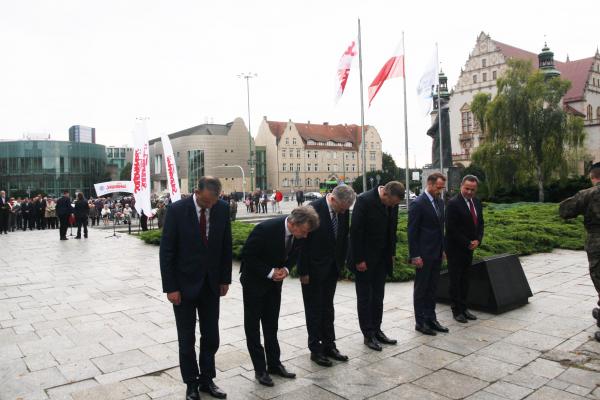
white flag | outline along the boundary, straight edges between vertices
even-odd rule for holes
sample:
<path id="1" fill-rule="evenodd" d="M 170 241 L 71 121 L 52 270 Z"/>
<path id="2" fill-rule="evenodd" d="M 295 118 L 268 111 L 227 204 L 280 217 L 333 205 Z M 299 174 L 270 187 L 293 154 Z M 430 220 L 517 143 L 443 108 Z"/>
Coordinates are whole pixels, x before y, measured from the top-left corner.
<path id="1" fill-rule="evenodd" d="M 423 104 L 422 105 L 424 114 L 426 115 L 432 110 L 433 93 L 434 89 L 437 84 L 438 68 L 437 50 L 435 50 L 427 65 L 424 72 L 419 81 L 417 88 L 417 93 L 421 99 Z"/>
<path id="2" fill-rule="evenodd" d="M 172 147 L 169 138 L 167 134 L 162 134 L 161 139 L 166 169 L 167 181 L 171 202 L 177 201 L 181 199 L 180 187 L 179 185 L 177 169 Z"/>
<path id="3" fill-rule="evenodd" d="M 107 194 L 116 193 L 133 193 L 133 183 L 130 181 L 108 181 L 110 182 L 105 182 L 94 184 L 95 190 L 97 196 L 102 196 Z"/>
<path id="4" fill-rule="evenodd" d="M 143 210 L 146 216 L 152 216 L 152 211 L 150 197 L 150 178 L 149 155 L 148 133 L 145 120 L 137 120 L 133 134 L 134 143 L 131 179 L 133 183 L 133 192 L 135 200 L 135 208 L 140 215 Z"/>
<path id="5" fill-rule="evenodd" d="M 344 52 L 341 57 L 338 64 L 337 70 L 336 93 L 335 101 L 337 102 L 343 94 L 348 80 L 354 57 L 358 54 L 356 47 L 356 41 L 353 40 Z"/>

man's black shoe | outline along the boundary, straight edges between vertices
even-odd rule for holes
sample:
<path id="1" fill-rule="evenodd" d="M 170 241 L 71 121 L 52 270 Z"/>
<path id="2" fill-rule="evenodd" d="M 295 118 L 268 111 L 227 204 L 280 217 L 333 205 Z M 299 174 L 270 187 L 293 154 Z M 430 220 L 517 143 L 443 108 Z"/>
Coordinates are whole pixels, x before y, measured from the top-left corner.
<path id="1" fill-rule="evenodd" d="M 600 309 L 598 308 L 594 308 L 592 312 L 593 318 L 596 318 L 594 319 L 599 320 L 600 314 Z"/>
<path id="2" fill-rule="evenodd" d="M 431 336 L 435 336 L 438 334 L 437 333 L 426 325 L 424 324 L 416 324 L 415 326 L 415 330 L 422 333 L 423 334 Z"/>
<path id="3" fill-rule="evenodd" d="M 81 236 L 76 236 L 75 239 L 81 239 Z"/>
<path id="4" fill-rule="evenodd" d="M 473 314 L 471 313 L 467 310 L 465 310 L 463 314 L 469 320 L 477 320 L 477 317 Z"/>
<path id="5" fill-rule="evenodd" d="M 201 383 L 199 390 L 202 392 L 210 394 L 212 397 L 220 399 L 225 399 L 227 396 L 225 392 L 223 392 L 212 380 L 206 383 L 202 384 Z"/>
<path id="6" fill-rule="evenodd" d="M 594 336 L 597 341 L 600 342 L 600 331 L 596 331 L 598 332 L 595 332 Z"/>
<path id="7" fill-rule="evenodd" d="M 200 397 L 198 389 L 198 385 L 199 384 L 196 383 L 192 384 L 187 384 L 186 395 L 186 400 L 200 400 Z"/>
<path id="8" fill-rule="evenodd" d="M 378 342 L 385 344 L 393 345 L 397 344 L 397 340 L 388 338 L 382 331 L 380 331 L 375 334 L 375 338 L 376 338 Z"/>
<path id="9" fill-rule="evenodd" d="M 60 240 L 67 240 L 69 239 L 65 237 L 61 237 Z"/>
<path id="10" fill-rule="evenodd" d="M 329 359 L 322 354 L 316 353 L 311 353 L 310 359 L 317 364 L 324 367 L 330 367 L 334 364 Z"/>
<path id="11" fill-rule="evenodd" d="M 432 321 L 429 321 L 427 324 L 429 327 L 435 331 L 444 333 L 448 333 L 449 331 L 449 329 L 443 326 L 436 320 Z"/>
<path id="12" fill-rule="evenodd" d="M 326 356 L 335 360 L 345 362 L 349 360 L 348 356 L 341 354 L 337 348 L 333 348 L 325 352 Z"/>
<path id="13" fill-rule="evenodd" d="M 287 371 L 285 368 L 281 363 L 279 366 L 272 368 L 268 368 L 268 373 L 280 376 L 281 377 L 291 379 L 295 379 L 297 374 Z"/>
<path id="14" fill-rule="evenodd" d="M 266 371 L 262 371 L 264 372 L 257 372 L 255 373 L 255 377 L 258 381 L 261 384 L 265 386 L 273 387 L 274 383 L 269 375 Z"/>
<path id="15" fill-rule="evenodd" d="M 369 348 L 376 351 L 382 351 L 382 347 L 375 337 L 374 336 L 372 337 L 366 337 L 364 340 L 364 344 Z"/>
<path id="16" fill-rule="evenodd" d="M 462 323 L 467 323 L 468 321 L 467 317 L 463 313 L 455 315 L 453 317 L 457 322 Z"/>

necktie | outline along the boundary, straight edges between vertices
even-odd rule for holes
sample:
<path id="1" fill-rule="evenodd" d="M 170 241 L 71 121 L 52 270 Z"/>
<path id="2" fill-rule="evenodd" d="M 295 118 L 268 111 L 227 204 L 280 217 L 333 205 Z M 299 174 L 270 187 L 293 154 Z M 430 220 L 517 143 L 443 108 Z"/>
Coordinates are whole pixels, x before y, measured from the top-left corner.
<path id="1" fill-rule="evenodd" d="M 334 236 L 337 240 L 338 228 L 338 223 L 337 212 L 336 214 L 333 210 L 331 213 L 332 230 L 333 229 Z"/>
<path id="2" fill-rule="evenodd" d="M 286 257 L 287 259 L 287 257 L 291 251 L 292 247 L 293 239 L 293 235 L 289 234 L 291 235 L 286 235 L 285 249 L 285 253 Z"/>
<path id="3" fill-rule="evenodd" d="M 469 199 L 469 207 L 472 218 L 475 226 L 477 226 L 478 222 L 478 218 L 475 211 L 474 206 L 472 199 Z"/>
<path id="4" fill-rule="evenodd" d="M 438 208 L 437 200 L 434 198 L 432 201 L 432 203 L 434 207 L 436 213 L 439 219 L 440 215 L 441 217 L 439 206 Z"/>
<path id="5" fill-rule="evenodd" d="M 205 208 L 201 208 L 200 219 L 200 231 L 202 240 L 205 245 L 208 245 L 207 230 L 206 210 Z"/>

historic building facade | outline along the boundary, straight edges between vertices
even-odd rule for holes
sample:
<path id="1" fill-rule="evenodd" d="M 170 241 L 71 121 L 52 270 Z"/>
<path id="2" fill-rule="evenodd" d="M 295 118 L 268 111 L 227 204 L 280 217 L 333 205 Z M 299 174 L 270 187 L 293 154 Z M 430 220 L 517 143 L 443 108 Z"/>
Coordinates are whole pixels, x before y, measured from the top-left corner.
<path id="1" fill-rule="evenodd" d="M 225 193 L 249 191 L 252 185 L 249 163 L 250 151 L 249 132 L 242 118 L 237 118 L 233 121 L 224 125 L 218 124 L 203 124 L 177 132 L 169 134 L 170 139 L 174 154 L 182 193 L 192 193 L 197 186 L 198 179 L 205 174 L 220 177 Z M 159 193 L 167 190 L 167 182 L 161 138 L 156 138 L 149 141 L 150 149 L 150 161 L 152 189 L 152 193 Z M 245 182 L 243 182 L 242 173 L 240 167 L 244 170 Z"/>
<path id="2" fill-rule="evenodd" d="M 301 189 L 305 191 L 318 191 L 321 183 L 332 180 L 343 181 L 349 184 L 361 175 L 362 161 L 360 155 L 361 127 L 356 125 L 332 125 L 328 123 L 319 124 L 271 121 L 264 117 L 255 139 L 257 147 L 266 149 L 266 190 L 280 189 L 286 191 Z M 373 126 L 365 126 L 366 158 L 367 171 L 382 169 L 382 145 L 380 135 Z"/>
<path id="3" fill-rule="evenodd" d="M 538 54 L 527 51 L 493 40 L 489 35 L 482 32 L 478 37 L 475 46 L 459 76 L 458 81 L 451 93 L 450 102 L 450 125 L 454 165 L 468 166 L 471 161 L 471 155 L 484 138 L 470 108 L 473 97 L 480 92 L 489 93 L 494 97 L 497 91 L 496 87 L 497 79 L 508 69 L 507 60 L 512 58 L 530 60 L 533 66 L 559 72 L 562 78 L 571 81 L 572 86 L 563 99 L 565 110 L 584 118 L 586 137 L 584 162 L 600 162 L 600 53 L 598 52 L 592 57 L 571 61 L 567 58 L 565 62 L 554 61 L 552 52 L 546 47 Z"/>

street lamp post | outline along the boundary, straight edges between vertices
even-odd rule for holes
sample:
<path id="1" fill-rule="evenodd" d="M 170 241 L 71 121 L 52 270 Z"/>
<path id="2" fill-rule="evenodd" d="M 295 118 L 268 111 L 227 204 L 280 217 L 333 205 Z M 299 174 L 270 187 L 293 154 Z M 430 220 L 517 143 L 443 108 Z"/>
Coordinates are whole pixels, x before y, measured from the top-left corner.
<path id="1" fill-rule="evenodd" d="M 248 121 L 249 143 L 249 160 L 248 162 L 250 170 L 251 186 L 251 190 L 254 191 L 254 153 L 252 147 L 251 123 L 250 110 L 250 97 L 249 80 L 258 76 L 256 73 L 242 73 L 237 75 L 237 77 L 246 80 L 247 94 L 247 101 Z"/>
<path id="2" fill-rule="evenodd" d="M 243 199 L 241 200 L 245 200 L 245 185 L 246 183 L 245 178 L 245 174 L 242 166 L 238 165 L 220 165 L 218 166 L 212 167 L 213 169 L 220 168 L 239 168 L 241 172 L 242 176 L 242 187 Z"/>

